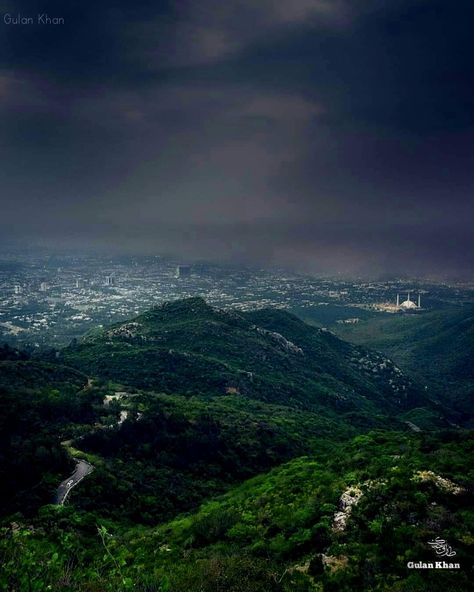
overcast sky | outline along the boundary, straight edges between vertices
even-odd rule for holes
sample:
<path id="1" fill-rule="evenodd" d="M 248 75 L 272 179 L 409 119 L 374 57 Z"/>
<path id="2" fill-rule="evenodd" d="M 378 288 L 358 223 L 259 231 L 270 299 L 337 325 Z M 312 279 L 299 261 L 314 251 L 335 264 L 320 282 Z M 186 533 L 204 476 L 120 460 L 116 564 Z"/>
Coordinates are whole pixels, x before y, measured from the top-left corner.
<path id="1" fill-rule="evenodd" d="M 172 253 L 186 261 L 199 258 L 289 265 L 304 271 L 470 275 L 474 264 L 474 67 L 473 0 L 270 0 L 70 1 L 0 1 L 2 17 L 0 24 L 0 233 L 3 238 L 60 246 L 109 248 L 131 252 Z M 65 19 L 62 25 L 36 23 L 40 14 Z M 19 17 L 33 18 L 34 24 L 7 23 Z"/>

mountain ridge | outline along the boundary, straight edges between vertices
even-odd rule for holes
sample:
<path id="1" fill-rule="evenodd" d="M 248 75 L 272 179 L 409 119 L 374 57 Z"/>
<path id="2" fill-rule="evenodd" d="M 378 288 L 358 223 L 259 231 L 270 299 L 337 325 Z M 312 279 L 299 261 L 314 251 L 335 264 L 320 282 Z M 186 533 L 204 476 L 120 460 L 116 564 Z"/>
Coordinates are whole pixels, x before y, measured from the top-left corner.
<path id="1" fill-rule="evenodd" d="M 280 404 L 288 404 L 309 408 L 328 406 L 339 412 L 351 411 L 397 413 L 416 407 L 430 404 L 424 393 L 390 360 L 379 354 L 343 341 L 331 333 L 308 325 L 290 313 L 276 309 L 265 309 L 248 313 L 240 313 L 212 308 L 201 297 L 172 302 L 156 307 L 132 319 L 85 335 L 82 341 L 62 350 L 60 359 L 81 371 L 136 387 L 181 394 L 222 395 L 230 391 L 246 396 Z"/>

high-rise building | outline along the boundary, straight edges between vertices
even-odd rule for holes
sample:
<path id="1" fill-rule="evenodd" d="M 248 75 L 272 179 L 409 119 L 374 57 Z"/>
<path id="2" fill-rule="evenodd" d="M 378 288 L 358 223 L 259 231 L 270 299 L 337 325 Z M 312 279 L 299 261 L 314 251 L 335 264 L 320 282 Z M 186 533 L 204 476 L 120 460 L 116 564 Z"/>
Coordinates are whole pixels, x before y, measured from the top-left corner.
<path id="1" fill-rule="evenodd" d="M 105 285 L 108 286 L 115 286 L 115 278 L 113 274 L 106 276 L 105 281 Z"/>
<path id="2" fill-rule="evenodd" d="M 191 274 L 191 267 L 188 265 L 178 265 L 176 269 L 175 276 L 175 278 L 180 278 L 189 277 Z"/>
<path id="3" fill-rule="evenodd" d="M 21 285 L 18 284 L 14 286 L 14 293 L 18 295 L 22 293 L 23 290 Z"/>
<path id="4" fill-rule="evenodd" d="M 42 292 L 44 292 L 48 291 L 49 286 L 48 286 L 47 282 L 41 282 L 39 290 Z"/>

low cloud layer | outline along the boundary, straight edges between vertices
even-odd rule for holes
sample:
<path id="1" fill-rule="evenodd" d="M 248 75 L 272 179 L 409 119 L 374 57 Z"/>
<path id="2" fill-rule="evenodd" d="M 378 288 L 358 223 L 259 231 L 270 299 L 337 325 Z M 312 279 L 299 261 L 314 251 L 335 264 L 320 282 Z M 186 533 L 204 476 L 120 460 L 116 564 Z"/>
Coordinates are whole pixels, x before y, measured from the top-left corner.
<path id="1" fill-rule="evenodd" d="M 391 2 L 310 0 L 288 2 L 239 0 L 227 3 L 208 0 L 194 2 L 84 3 L 68 7 L 59 2 L 3 3 L 2 14 L 34 16 L 40 12 L 65 18 L 62 26 L 0 24 L 1 209 L 0 232 L 6 239 L 141 252 L 170 252 L 187 259 L 199 258 L 281 264 L 309 271 L 356 273 L 414 273 L 424 275 L 469 275 L 473 262 L 473 212 L 474 75 L 470 64 L 474 43 L 470 30 L 474 5 L 464 1 L 451 8 L 445 1 L 420 0 Z"/>

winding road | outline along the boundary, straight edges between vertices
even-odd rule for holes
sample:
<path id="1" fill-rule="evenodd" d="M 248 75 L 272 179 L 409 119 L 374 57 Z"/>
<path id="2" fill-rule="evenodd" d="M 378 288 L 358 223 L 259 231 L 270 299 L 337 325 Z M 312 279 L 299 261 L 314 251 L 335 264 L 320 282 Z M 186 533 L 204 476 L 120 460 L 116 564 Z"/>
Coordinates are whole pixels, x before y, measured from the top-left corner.
<path id="1" fill-rule="evenodd" d="M 94 467 L 86 461 L 75 458 L 76 466 L 74 473 L 60 484 L 57 490 L 55 503 L 62 506 L 65 502 L 68 495 L 73 487 L 77 485 L 80 481 L 94 470 Z"/>
<path id="2" fill-rule="evenodd" d="M 93 465 L 86 461 L 78 458 L 73 458 L 76 462 L 76 467 L 74 473 L 63 481 L 61 483 L 57 489 L 56 493 L 55 504 L 60 505 L 64 504 L 71 489 L 94 470 Z M 119 426 L 128 418 L 129 414 L 128 410 L 121 409 L 118 421 L 114 424 L 106 427 L 112 428 L 116 426 Z M 104 398 L 104 405 L 108 405 L 113 396 L 109 396 Z M 88 382 L 85 389 L 89 389 L 92 384 L 92 380 L 88 378 Z M 71 444 L 72 440 L 62 442 L 63 445 Z M 138 414 L 137 420 L 141 418 L 142 414 Z M 82 436 L 77 439 L 79 440 L 84 437 Z"/>

